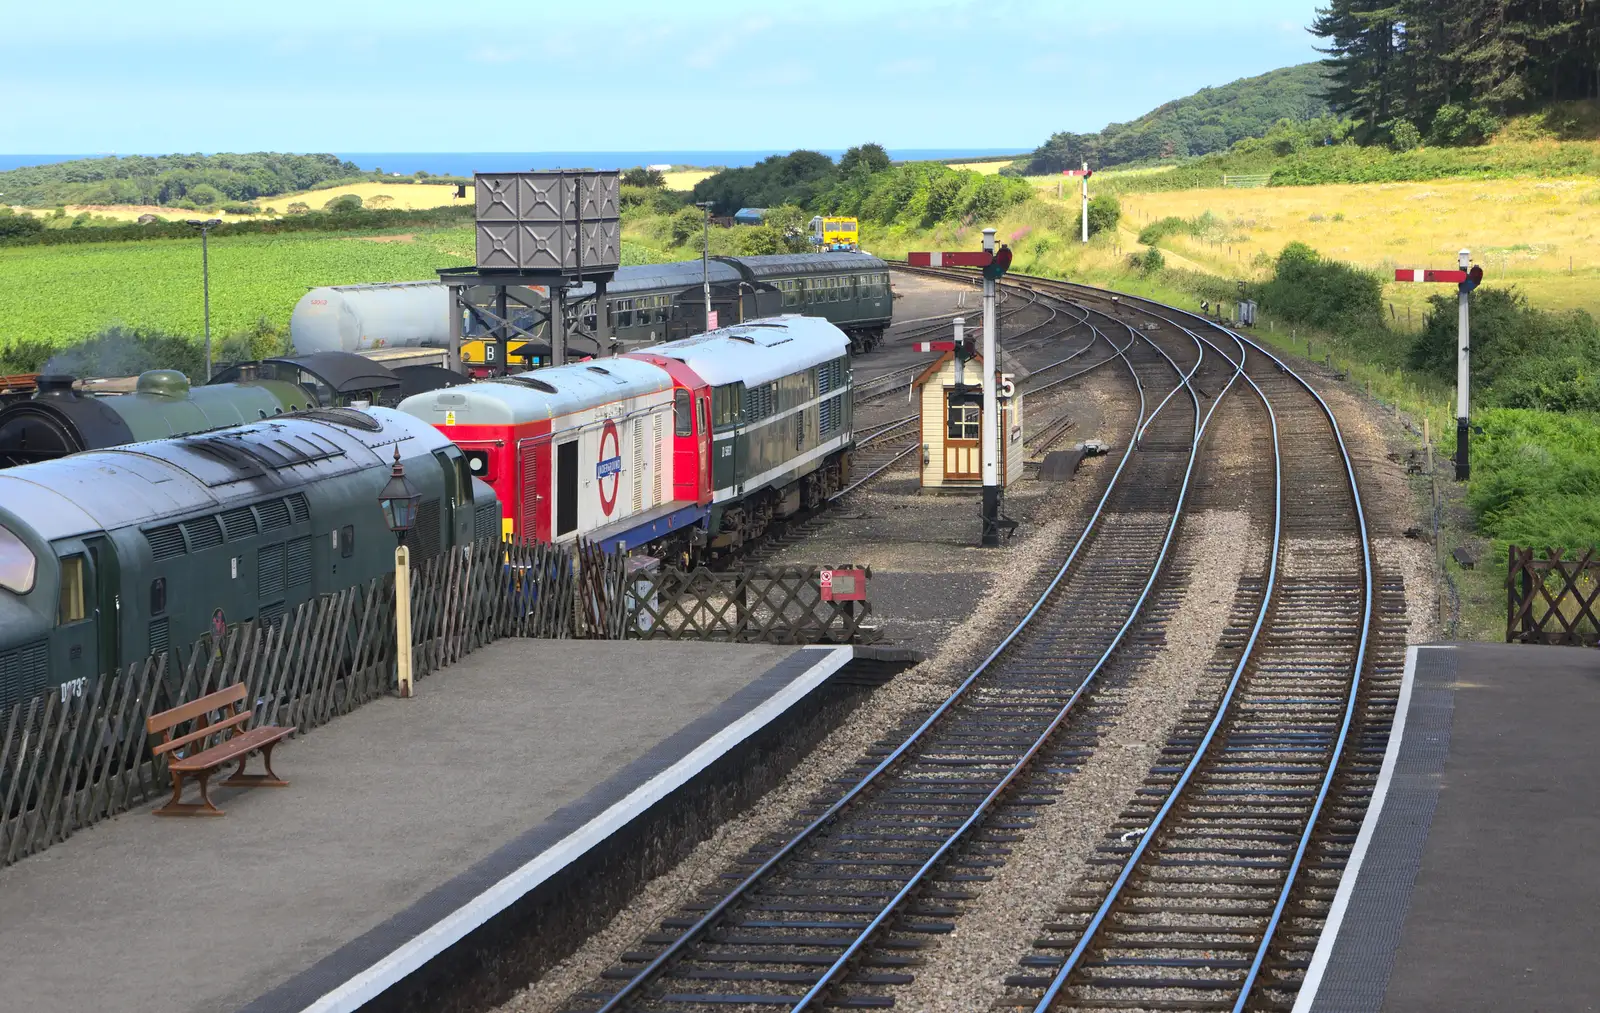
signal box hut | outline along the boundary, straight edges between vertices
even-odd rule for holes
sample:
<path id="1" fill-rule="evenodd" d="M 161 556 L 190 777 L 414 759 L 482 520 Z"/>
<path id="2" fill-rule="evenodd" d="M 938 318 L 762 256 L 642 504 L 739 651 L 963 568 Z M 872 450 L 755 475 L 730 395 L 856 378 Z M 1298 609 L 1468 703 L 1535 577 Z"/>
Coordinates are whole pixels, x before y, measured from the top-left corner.
<path id="1" fill-rule="evenodd" d="M 919 398 L 923 447 L 920 488 L 930 491 L 978 491 L 982 486 L 980 430 L 983 400 L 981 355 L 962 361 L 954 351 L 943 351 L 911 385 Z M 1026 454 L 1023 443 L 1023 408 L 1020 387 L 1029 372 L 1001 349 L 996 378 L 999 401 L 1000 440 L 999 481 L 1004 488 L 1023 477 Z M 1007 399 L 1002 378 L 1008 378 L 1016 391 Z"/>

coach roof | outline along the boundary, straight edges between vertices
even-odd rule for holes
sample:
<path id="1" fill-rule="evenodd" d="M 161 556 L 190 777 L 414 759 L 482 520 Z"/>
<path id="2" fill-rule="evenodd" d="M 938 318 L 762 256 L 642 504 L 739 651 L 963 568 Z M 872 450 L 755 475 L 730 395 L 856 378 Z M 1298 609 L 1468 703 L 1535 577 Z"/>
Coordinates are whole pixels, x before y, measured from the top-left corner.
<path id="1" fill-rule="evenodd" d="M 747 387 L 764 383 L 848 355 L 849 337 L 830 322 L 818 317 L 788 315 L 750 321 L 639 351 L 683 361 L 710 385 L 720 386 L 743 381 Z"/>
<path id="2" fill-rule="evenodd" d="M 456 425 L 513 425 L 549 419 L 620 400 L 671 388 L 672 378 L 657 365 L 624 356 L 593 360 L 417 394 L 402 401 L 398 409 L 432 424 L 447 424 L 446 413 L 454 413 Z"/>

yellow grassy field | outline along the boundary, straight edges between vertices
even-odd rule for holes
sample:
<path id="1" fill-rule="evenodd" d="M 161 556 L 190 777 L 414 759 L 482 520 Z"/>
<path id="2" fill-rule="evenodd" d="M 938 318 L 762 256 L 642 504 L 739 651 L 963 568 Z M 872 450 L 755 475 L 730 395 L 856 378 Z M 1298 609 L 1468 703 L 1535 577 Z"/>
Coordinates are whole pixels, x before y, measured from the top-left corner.
<path id="1" fill-rule="evenodd" d="M 1454 268 L 1458 249 L 1469 248 L 1486 273 L 1486 283 L 1513 283 L 1536 304 L 1548 308 L 1580 307 L 1600 315 L 1600 181 L 1588 178 L 1563 180 L 1455 180 L 1397 184 L 1202 190 L 1127 194 L 1122 197 L 1125 225 L 1134 231 L 1165 215 L 1192 218 L 1210 211 L 1221 223 L 1209 240 L 1180 235 L 1163 241 L 1162 246 L 1223 275 L 1246 277 L 1264 274 L 1264 262 L 1290 241 L 1303 241 L 1328 256 L 1391 274 L 1396 267 Z M 1410 306 L 1414 315 L 1427 296 L 1443 291 L 1441 286 L 1389 283 L 1385 298 L 1394 303 L 1399 323 Z"/>
<path id="2" fill-rule="evenodd" d="M 688 190 L 698 183 L 714 174 L 712 170 L 698 169 L 672 171 L 664 173 L 667 188 L 675 190 Z"/>
<path id="3" fill-rule="evenodd" d="M 1004 160 L 978 161 L 959 163 L 951 163 L 950 168 L 958 170 L 972 171 L 985 175 L 996 174 L 1003 168 L 1012 163 L 1013 159 L 1002 159 Z"/>
<path id="4" fill-rule="evenodd" d="M 385 196 L 392 199 L 392 203 L 382 203 L 383 207 L 410 210 L 429 209 L 454 203 L 469 203 L 472 199 L 472 191 L 469 184 L 466 198 L 455 198 L 455 185 L 405 184 L 392 184 L 377 182 L 366 182 L 320 190 L 316 190 L 259 199 L 256 203 L 264 208 L 271 207 L 282 213 L 290 202 L 304 202 L 315 211 L 337 197 L 347 194 L 356 194 L 369 203 L 374 197 Z"/>

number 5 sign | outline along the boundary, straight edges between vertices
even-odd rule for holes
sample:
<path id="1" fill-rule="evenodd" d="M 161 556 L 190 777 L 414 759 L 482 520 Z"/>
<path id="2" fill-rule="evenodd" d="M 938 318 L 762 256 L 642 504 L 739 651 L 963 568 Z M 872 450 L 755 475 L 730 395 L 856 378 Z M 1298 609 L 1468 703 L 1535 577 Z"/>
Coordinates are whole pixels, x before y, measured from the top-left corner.
<path id="1" fill-rule="evenodd" d="M 1012 399 L 1015 395 L 1015 391 L 1014 374 L 1010 373 L 1001 373 L 998 391 L 999 397 L 1003 399 Z"/>

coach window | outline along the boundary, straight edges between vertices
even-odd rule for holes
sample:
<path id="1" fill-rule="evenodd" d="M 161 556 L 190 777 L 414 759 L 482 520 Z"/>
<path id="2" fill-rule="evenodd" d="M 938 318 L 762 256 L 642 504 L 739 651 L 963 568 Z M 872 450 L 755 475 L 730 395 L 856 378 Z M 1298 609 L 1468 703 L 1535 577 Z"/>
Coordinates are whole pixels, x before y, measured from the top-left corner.
<path id="1" fill-rule="evenodd" d="M 83 555 L 73 555 L 61 559 L 61 577 L 58 613 L 58 625 L 64 625 L 85 619 L 85 563 Z"/>
<path id="2" fill-rule="evenodd" d="M 617 328 L 625 328 L 633 326 L 632 300 L 624 300 L 617 304 L 618 308 L 616 324 Z"/>
<path id="3" fill-rule="evenodd" d="M 675 392 L 674 410 L 675 422 L 675 435 L 681 437 L 692 435 L 692 427 L 693 417 L 691 401 L 691 396 L 687 390 L 680 389 Z"/>
<path id="4" fill-rule="evenodd" d="M 0 526 L 0 588 L 19 594 L 26 594 L 32 590 L 36 573 L 36 559 L 33 553 L 21 539 L 4 526 Z"/>

